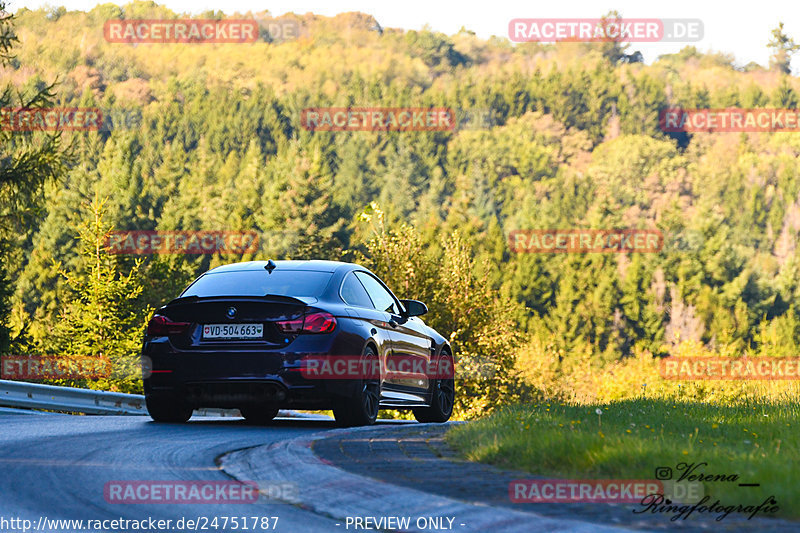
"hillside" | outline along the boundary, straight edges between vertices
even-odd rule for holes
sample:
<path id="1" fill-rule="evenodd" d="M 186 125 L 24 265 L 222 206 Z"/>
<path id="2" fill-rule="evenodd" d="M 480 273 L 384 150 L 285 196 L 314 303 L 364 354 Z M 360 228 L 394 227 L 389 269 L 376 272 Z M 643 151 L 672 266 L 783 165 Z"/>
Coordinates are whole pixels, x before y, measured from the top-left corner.
<path id="1" fill-rule="evenodd" d="M 20 10 L 16 15 L 16 59 L 0 71 L 3 80 L 29 92 L 53 82 L 58 106 L 98 107 L 113 120 L 102 131 L 63 133 L 72 144 L 76 161 L 60 181 L 48 183 L 35 224 L 20 228 L 8 270 L 13 292 L 11 327 L 20 348 L 50 352 L 64 347 L 50 341 L 61 311 L 76 301 L 75 289 L 52 265 L 80 274 L 90 267 L 77 239 L 81 223 L 92 218 L 87 202 L 106 197 L 105 223 L 118 230 L 198 230 L 257 231 L 263 246 L 254 255 L 147 256 L 139 269 L 142 293 L 130 298 L 138 313 L 164 302 L 208 267 L 243 259 L 313 257 L 365 261 L 390 279 L 427 271 L 409 261 L 400 272 L 381 262 L 373 237 L 393 245 L 394 260 L 414 256 L 427 268 L 447 266 L 448 237 L 457 231 L 470 267 L 459 266 L 475 276 L 469 288 L 488 291 L 503 313 L 495 325 L 488 318 L 460 347 L 478 362 L 509 349 L 528 386 L 578 398 L 637 395 L 642 376 L 654 376 L 653 356 L 684 353 L 796 355 L 800 346 L 800 250 L 800 137 L 791 133 L 662 133 L 657 114 L 666 107 L 798 107 L 797 78 L 757 66 L 735 69 L 733 57 L 688 48 L 647 65 L 623 60 L 606 44 L 512 45 L 504 38 L 481 40 L 467 30 L 455 35 L 385 28 L 369 14 L 349 13 L 330 18 L 309 14 L 272 17 L 268 12 L 231 14 L 228 18 L 257 18 L 263 27 L 290 20 L 301 30 L 296 38 L 243 44 L 117 44 L 104 41 L 103 26 L 107 19 L 175 18 L 179 15 L 147 1 L 119 7 L 107 4 L 85 12 Z M 507 244 L 511 230 L 550 228 L 653 228 L 662 231 L 666 243 L 660 252 L 635 254 L 515 254 Z M 311 132 L 300 125 L 304 107 L 451 107 L 459 120 L 453 132 Z M 470 320 L 445 306 L 450 300 L 412 275 L 413 281 L 395 287 L 400 298 L 430 294 L 447 331 Z M 620 360 L 646 362 L 614 391 L 585 374 L 588 368 L 601 377 Z M 484 334 L 501 335 L 507 325 L 515 331 L 502 342 L 481 344 Z M 119 255 L 119 268 L 128 273 L 137 258 Z M 388 233 L 372 231 L 380 216 Z M 222 18 L 222 13 L 208 13 L 199 18 Z"/>

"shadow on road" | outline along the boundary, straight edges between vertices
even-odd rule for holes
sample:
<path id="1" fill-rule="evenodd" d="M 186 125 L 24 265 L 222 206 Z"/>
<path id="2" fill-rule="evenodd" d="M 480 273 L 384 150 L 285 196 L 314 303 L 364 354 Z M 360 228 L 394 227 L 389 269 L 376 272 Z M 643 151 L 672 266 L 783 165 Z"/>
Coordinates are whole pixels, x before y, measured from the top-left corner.
<path id="1" fill-rule="evenodd" d="M 242 418 L 204 418 L 199 417 L 193 418 L 188 422 L 181 424 L 157 423 L 149 419 L 146 424 L 159 427 L 190 426 L 217 426 L 243 428 L 298 428 L 321 429 L 338 429 L 338 427 L 333 419 L 323 419 L 284 417 L 278 417 L 266 424 L 260 425 L 251 424 Z M 378 419 L 375 426 L 393 426 L 413 424 L 417 424 L 417 421 L 405 420 Z"/>

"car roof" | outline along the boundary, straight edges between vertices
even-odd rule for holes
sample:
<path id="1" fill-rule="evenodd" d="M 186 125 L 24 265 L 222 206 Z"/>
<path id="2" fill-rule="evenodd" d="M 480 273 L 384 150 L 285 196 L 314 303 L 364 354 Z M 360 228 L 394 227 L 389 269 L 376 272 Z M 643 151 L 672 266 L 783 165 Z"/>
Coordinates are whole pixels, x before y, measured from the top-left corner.
<path id="1" fill-rule="evenodd" d="M 363 268 L 355 264 L 336 261 L 314 260 L 279 260 L 274 262 L 276 266 L 276 270 L 300 270 L 311 271 L 334 272 L 342 267 L 357 268 Z M 234 271 L 241 271 L 264 270 L 268 261 L 248 261 L 219 266 L 208 271 L 216 273 Z"/>

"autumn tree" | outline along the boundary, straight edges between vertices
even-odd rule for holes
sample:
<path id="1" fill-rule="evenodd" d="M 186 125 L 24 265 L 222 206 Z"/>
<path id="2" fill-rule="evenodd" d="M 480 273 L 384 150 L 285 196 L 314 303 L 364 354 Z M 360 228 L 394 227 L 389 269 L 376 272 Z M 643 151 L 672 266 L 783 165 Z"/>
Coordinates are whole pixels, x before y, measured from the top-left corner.
<path id="1" fill-rule="evenodd" d="M 791 60 L 794 53 L 800 50 L 800 44 L 796 43 L 791 37 L 784 32 L 784 22 L 779 22 L 778 26 L 771 31 L 772 38 L 767 45 L 772 51 L 770 58 L 770 68 L 787 75 L 791 73 Z"/>

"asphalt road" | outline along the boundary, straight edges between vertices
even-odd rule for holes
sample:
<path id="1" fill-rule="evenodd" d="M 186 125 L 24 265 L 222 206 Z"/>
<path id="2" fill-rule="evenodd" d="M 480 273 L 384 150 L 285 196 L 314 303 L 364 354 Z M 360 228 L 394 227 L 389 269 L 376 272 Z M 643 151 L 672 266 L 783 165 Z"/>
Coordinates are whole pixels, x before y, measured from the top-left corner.
<path id="1" fill-rule="evenodd" d="M 275 531 L 294 532 L 345 531 L 336 521 L 262 496 L 254 503 L 193 503 L 171 504 L 158 503 L 134 504 L 109 503 L 103 493 L 107 482 L 129 480 L 172 480 L 230 481 L 215 463 L 215 458 L 229 451 L 270 443 L 334 429 L 333 421 L 323 420 L 277 419 L 273 426 L 249 427 L 240 419 L 193 419 L 186 425 L 156 424 L 147 417 L 85 416 L 53 415 L 37 416 L 0 414 L 0 531 L 22 531 L 22 522 L 3 522 L 13 518 L 31 520 L 31 530 L 39 524 L 39 518 L 96 520 L 131 519 L 180 520 L 197 520 L 197 530 L 204 531 L 202 517 L 208 517 L 205 531 L 222 531 L 221 517 L 248 517 L 247 530 L 240 523 L 237 531 L 254 531 L 252 517 L 279 517 Z M 77 531 L 77 528 L 43 528 L 38 531 Z M 210 520 L 214 517 L 220 518 L 215 529 Z M 231 520 L 226 530 L 234 531 Z"/>

